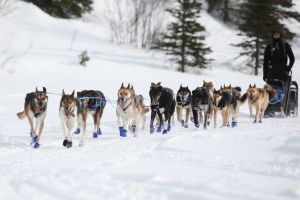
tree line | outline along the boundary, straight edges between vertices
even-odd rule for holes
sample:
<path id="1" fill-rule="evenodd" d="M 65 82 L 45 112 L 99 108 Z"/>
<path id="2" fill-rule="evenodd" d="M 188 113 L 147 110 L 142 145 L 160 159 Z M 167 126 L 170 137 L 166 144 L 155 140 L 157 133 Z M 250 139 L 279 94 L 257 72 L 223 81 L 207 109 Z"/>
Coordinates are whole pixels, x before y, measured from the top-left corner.
<path id="1" fill-rule="evenodd" d="M 103 20 L 106 22 L 111 32 L 111 38 L 113 42 L 130 44 L 140 48 L 153 49 L 158 49 L 163 51 L 167 54 L 171 61 L 177 65 L 179 71 L 185 72 L 188 67 L 202 68 L 206 68 L 212 60 L 206 58 L 212 49 L 205 44 L 205 27 L 198 21 L 205 2 L 207 12 L 227 25 L 233 27 L 239 31 L 239 36 L 243 38 L 241 42 L 233 45 L 243 49 L 238 56 L 247 57 L 247 66 L 253 69 L 254 74 L 258 75 L 258 70 L 262 64 L 264 48 L 271 40 L 271 34 L 272 30 L 280 30 L 286 40 L 292 41 L 296 34 L 289 29 L 284 22 L 284 20 L 295 20 L 300 22 L 300 14 L 293 8 L 295 0 L 111 0 L 107 1 L 107 8 L 102 15 Z M 83 14 L 91 11 L 93 0 L 23 0 L 34 3 L 46 12 L 55 17 L 70 18 L 81 17 Z M 167 22 L 163 19 L 170 19 Z"/>

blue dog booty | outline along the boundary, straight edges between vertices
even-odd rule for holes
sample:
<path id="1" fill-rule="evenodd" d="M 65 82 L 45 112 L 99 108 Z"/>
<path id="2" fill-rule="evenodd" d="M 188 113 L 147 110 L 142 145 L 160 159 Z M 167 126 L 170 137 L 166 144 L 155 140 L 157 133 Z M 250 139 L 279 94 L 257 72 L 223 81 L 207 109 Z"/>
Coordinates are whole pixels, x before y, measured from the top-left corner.
<path id="1" fill-rule="evenodd" d="M 157 127 L 157 131 L 155 132 L 161 132 L 162 130 L 162 126 L 161 125 Z"/>
<path id="2" fill-rule="evenodd" d="M 181 122 L 180 120 L 182 127 L 184 127 L 184 123 L 185 124 L 183 119 L 181 119 Z"/>
<path id="3" fill-rule="evenodd" d="M 33 136 L 35 137 L 32 137 L 31 143 L 32 145 L 36 144 L 37 140 L 37 136 Z"/>
<path id="4" fill-rule="evenodd" d="M 102 132 L 100 128 L 98 128 L 97 133 L 98 135 L 102 135 Z"/>
<path id="5" fill-rule="evenodd" d="M 96 132 L 93 133 L 93 138 L 98 138 L 98 133 Z"/>
<path id="6" fill-rule="evenodd" d="M 37 149 L 41 146 L 40 145 L 39 143 L 35 143 L 33 146 L 33 148 Z"/>
<path id="7" fill-rule="evenodd" d="M 166 130 L 165 128 L 162 133 L 163 134 L 167 134 L 168 132 L 167 128 Z"/>
<path id="8" fill-rule="evenodd" d="M 133 124 L 131 129 L 132 133 L 136 133 L 136 126 L 134 125 Z"/>
<path id="9" fill-rule="evenodd" d="M 80 135 L 80 129 L 78 127 L 75 132 L 74 130 L 74 134 L 78 135 L 79 133 Z"/>
<path id="10" fill-rule="evenodd" d="M 171 125 L 169 124 L 167 128 L 168 133 L 171 129 Z"/>
<path id="11" fill-rule="evenodd" d="M 232 122 L 231 126 L 233 127 L 231 128 L 237 127 L 237 122 Z"/>
<path id="12" fill-rule="evenodd" d="M 120 136 L 123 137 L 127 137 L 127 132 L 123 127 L 119 127 Z"/>

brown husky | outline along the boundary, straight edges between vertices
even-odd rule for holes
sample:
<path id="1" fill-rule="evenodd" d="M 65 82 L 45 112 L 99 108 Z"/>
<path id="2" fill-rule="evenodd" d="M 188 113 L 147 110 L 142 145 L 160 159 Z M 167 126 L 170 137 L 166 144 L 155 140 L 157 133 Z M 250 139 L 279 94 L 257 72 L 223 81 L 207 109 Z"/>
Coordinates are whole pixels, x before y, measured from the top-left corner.
<path id="1" fill-rule="evenodd" d="M 267 84 L 263 87 L 265 88 L 257 88 L 255 83 L 252 87 L 251 83 L 247 91 L 248 97 L 248 103 L 250 112 L 250 116 L 253 117 L 252 111 L 253 107 L 256 109 L 255 118 L 254 123 L 256 123 L 258 118 L 259 118 L 259 123 L 262 123 L 262 118 L 266 109 L 267 109 L 269 101 L 270 98 L 274 98 L 274 97 L 276 94 L 276 90 L 269 85 Z"/>
<path id="2" fill-rule="evenodd" d="M 28 118 L 31 130 L 32 144 L 34 148 L 39 148 L 40 144 L 40 141 L 44 125 L 44 122 L 46 114 L 48 98 L 47 94 L 46 89 L 44 86 L 42 91 L 38 91 L 37 87 L 35 92 L 28 93 L 27 95 L 26 95 L 24 107 L 24 111 L 17 113 L 17 116 L 21 119 Z M 36 123 L 35 128 L 33 124 L 34 119 L 36 119 Z M 38 136 L 37 134 L 37 130 L 39 127 Z"/>
<path id="3" fill-rule="evenodd" d="M 232 118 L 232 122 L 231 126 L 236 128 L 237 124 L 237 120 L 238 116 L 239 108 L 242 103 L 244 103 L 247 98 L 247 93 L 245 93 L 242 97 L 240 93 L 242 88 L 238 87 L 231 87 L 231 85 L 227 86 L 224 85 L 224 87 L 221 87 L 219 91 L 214 91 L 214 101 L 217 106 L 221 111 L 222 116 L 223 120 L 223 126 L 230 126 L 229 121 L 230 115 Z"/>
<path id="4" fill-rule="evenodd" d="M 127 132 L 130 131 L 136 136 L 136 132 L 139 132 L 139 127 L 141 119 L 142 121 L 142 131 L 145 127 L 146 116 L 145 114 L 150 110 L 147 108 L 145 108 L 143 101 L 143 96 L 141 95 L 136 95 L 133 86 L 129 84 L 127 85 L 129 86 L 125 87 L 124 86 L 123 82 L 118 92 L 118 96 L 116 113 L 117 115 L 119 127 L 120 135 L 121 137 L 125 137 L 127 136 Z"/>
<path id="5" fill-rule="evenodd" d="M 81 140 L 79 144 L 79 146 L 85 145 L 84 144 L 84 142 L 86 126 L 87 112 L 85 108 L 84 102 L 79 101 L 74 95 L 75 91 L 70 95 L 65 94 L 64 90 L 63 89 L 62 95 L 61 102 L 60 100 L 59 114 L 64 132 L 65 139 L 63 142 L 63 146 L 67 147 L 68 148 L 72 147 L 72 141 L 73 133 L 77 126 L 80 127 L 80 132 L 82 133 Z"/>
<path id="6" fill-rule="evenodd" d="M 209 92 L 212 98 L 212 103 L 211 107 L 210 118 L 214 120 L 214 128 L 218 127 L 217 126 L 217 116 L 218 110 L 217 106 L 215 102 L 215 98 L 217 98 L 214 93 L 214 87 L 212 82 L 209 82 L 203 81 L 203 85 L 202 87 L 207 89 Z"/>

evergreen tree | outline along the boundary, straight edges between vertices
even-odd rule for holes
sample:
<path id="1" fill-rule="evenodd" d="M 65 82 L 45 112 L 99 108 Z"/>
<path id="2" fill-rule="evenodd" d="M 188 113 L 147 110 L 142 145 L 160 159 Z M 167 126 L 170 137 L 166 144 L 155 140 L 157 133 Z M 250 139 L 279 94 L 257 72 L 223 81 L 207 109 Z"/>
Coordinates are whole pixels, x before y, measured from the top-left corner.
<path id="1" fill-rule="evenodd" d="M 235 0 L 207 0 L 208 6 L 208 12 L 212 15 L 218 18 L 223 19 L 221 20 L 225 23 L 231 23 L 235 24 L 238 22 L 238 18 L 236 16 L 238 15 L 238 11 L 240 4 L 240 2 Z"/>
<path id="2" fill-rule="evenodd" d="M 177 7 L 168 9 L 166 10 L 174 17 L 175 21 L 171 23 L 168 27 L 167 34 L 164 35 L 162 40 L 157 44 L 157 47 L 167 52 L 167 54 L 172 56 L 171 60 L 177 63 L 181 72 L 185 72 L 185 67 L 187 66 L 203 68 L 208 64 L 210 60 L 205 57 L 207 53 L 211 52 L 210 48 L 206 47 L 204 43 L 205 37 L 201 33 L 206 29 L 197 21 L 200 16 L 201 4 L 199 0 L 177 0 Z"/>
<path id="3" fill-rule="evenodd" d="M 247 0 L 242 4 L 240 12 L 241 22 L 238 29 L 242 32 L 238 35 L 246 36 L 246 39 L 242 42 L 236 45 L 243 48 L 243 52 L 241 52 L 240 56 L 247 56 L 248 58 L 247 66 L 254 68 L 254 74 L 258 76 L 258 69 L 262 64 L 264 48 L 271 40 L 271 34 L 272 30 L 280 30 L 283 34 L 286 39 L 291 40 L 295 36 L 281 21 L 281 19 L 288 18 L 293 18 L 300 21 L 300 17 L 299 13 L 285 9 L 293 7 L 292 1 L 280 0 Z"/>
<path id="4" fill-rule="evenodd" d="M 63 18 L 74 18 L 81 17 L 83 13 L 90 12 L 92 9 L 91 5 L 92 7 L 93 0 L 23 0 L 29 2 L 30 2 L 36 5 L 51 16 Z"/>

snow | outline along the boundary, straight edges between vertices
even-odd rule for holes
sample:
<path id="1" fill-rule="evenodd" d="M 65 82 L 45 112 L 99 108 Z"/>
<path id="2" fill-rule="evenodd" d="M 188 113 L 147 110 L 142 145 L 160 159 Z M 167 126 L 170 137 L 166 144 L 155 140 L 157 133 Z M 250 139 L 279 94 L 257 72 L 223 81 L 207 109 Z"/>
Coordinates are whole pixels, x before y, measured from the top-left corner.
<path id="1" fill-rule="evenodd" d="M 111 44 L 106 30 L 104 26 L 78 20 L 65 20 L 49 17 L 33 5 L 16 1 L 17 9 L 12 13 L 0 18 L 1 31 L 0 36 L 0 86 L 0 199 L 18 200 L 23 199 L 153 199 L 202 199 L 221 200 L 262 199 L 287 200 L 300 198 L 300 161 L 299 157 L 300 147 L 300 127 L 299 118 L 280 118 L 264 119 L 263 124 L 253 124 L 246 103 L 241 108 L 237 128 L 220 128 L 196 129 L 191 123 L 188 129 L 181 128 L 178 122 L 169 135 L 156 134 L 150 135 L 148 131 L 149 123 L 149 114 L 147 121 L 147 129 L 136 138 L 130 135 L 126 138 L 119 137 L 114 104 L 108 104 L 105 109 L 102 125 L 103 136 L 97 139 L 92 138 L 93 124 L 90 116 L 88 120 L 87 139 L 84 147 L 79 147 L 79 136 L 75 136 L 72 149 L 66 149 L 62 147 L 63 135 L 58 113 L 60 95 L 63 88 L 69 93 L 73 90 L 94 89 L 101 90 L 110 100 L 116 100 L 117 91 L 122 82 L 133 84 L 137 93 L 142 93 L 147 99 L 150 83 L 159 81 L 176 91 L 180 84 L 187 85 L 192 89 L 202 84 L 203 80 L 212 81 L 217 88 L 222 84 L 240 85 L 244 92 L 251 82 L 263 87 L 261 78 L 230 70 L 236 50 L 228 44 L 237 41 L 234 30 L 227 28 L 204 13 L 202 16 L 207 26 L 208 33 L 207 42 L 215 49 L 229 49 L 223 54 L 221 50 L 215 52 L 215 67 L 200 74 L 184 74 L 170 70 L 167 62 L 160 55 L 126 46 Z M 29 144 L 29 126 L 27 120 L 21 121 L 15 115 L 23 109 L 25 94 L 33 90 L 37 86 L 44 86 L 53 94 L 49 94 L 48 110 L 40 150 L 33 149 Z M 298 66 L 300 54 L 299 39 L 293 45 L 296 57 L 294 79 L 300 82 L 300 71 Z M 86 48 L 91 59 L 86 68 L 78 65 L 78 56 Z M 218 125 L 221 125 L 221 116 L 218 116 Z"/>

